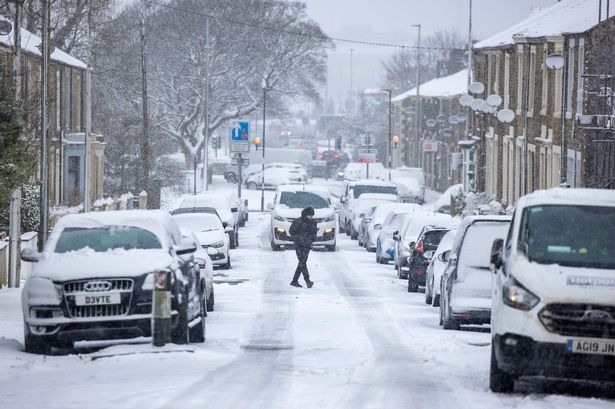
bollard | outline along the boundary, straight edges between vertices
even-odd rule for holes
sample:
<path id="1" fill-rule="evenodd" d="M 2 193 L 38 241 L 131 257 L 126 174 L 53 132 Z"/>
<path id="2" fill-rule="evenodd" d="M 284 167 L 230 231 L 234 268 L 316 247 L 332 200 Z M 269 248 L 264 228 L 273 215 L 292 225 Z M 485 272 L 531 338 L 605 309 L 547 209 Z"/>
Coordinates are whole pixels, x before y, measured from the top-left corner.
<path id="1" fill-rule="evenodd" d="M 171 331 L 172 327 L 171 312 L 171 273 L 167 271 L 154 272 L 155 282 L 152 299 L 152 342 L 154 346 L 162 346 L 171 341 Z"/>
<path id="2" fill-rule="evenodd" d="M 147 203 L 148 195 L 146 191 L 142 191 L 139 195 L 139 209 L 147 209 Z"/>

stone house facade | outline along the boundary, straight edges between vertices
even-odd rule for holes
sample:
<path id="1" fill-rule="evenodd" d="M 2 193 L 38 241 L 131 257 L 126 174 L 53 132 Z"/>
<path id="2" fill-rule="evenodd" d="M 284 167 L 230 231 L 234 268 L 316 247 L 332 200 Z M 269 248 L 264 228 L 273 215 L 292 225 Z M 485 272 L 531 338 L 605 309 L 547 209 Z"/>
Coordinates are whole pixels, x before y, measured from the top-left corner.
<path id="1" fill-rule="evenodd" d="M 493 114 L 474 114 L 473 127 L 477 150 L 477 190 L 486 192 L 504 204 L 514 204 L 521 195 L 540 189 L 555 187 L 565 182 L 572 187 L 607 187 L 613 180 L 613 144 L 593 140 L 606 141 L 605 131 L 597 131 L 580 125 L 578 119 L 586 112 L 597 109 L 595 99 L 588 94 L 588 73 L 613 73 L 613 55 L 614 17 L 599 23 L 594 2 L 583 0 L 566 0 L 535 14 L 517 25 L 474 45 L 474 79 L 485 84 L 485 93 L 476 97 L 485 98 L 494 94 L 503 97 L 503 108 L 513 110 L 516 118 L 510 123 L 501 123 Z M 563 55 L 563 68 L 548 68 L 547 57 L 554 54 Z M 564 134 L 565 148 L 561 149 Z M 598 184 L 597 177 L 605 179 Z"/>

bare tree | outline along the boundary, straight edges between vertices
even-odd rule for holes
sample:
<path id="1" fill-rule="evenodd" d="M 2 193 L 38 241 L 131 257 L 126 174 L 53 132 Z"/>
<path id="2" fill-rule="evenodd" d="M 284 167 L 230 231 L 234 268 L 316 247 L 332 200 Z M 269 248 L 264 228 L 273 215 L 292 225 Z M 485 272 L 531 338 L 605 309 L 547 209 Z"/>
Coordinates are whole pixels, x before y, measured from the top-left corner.
<path id="1" fill-rule="evenodd" d="M 462 69 L 465 65 L 465 53 L 466 43 L 461 33 L 454 29 L 437 31 L 422 41 L 421 60 L 421 75 L 422 81 L 428 81 L 434 78 L 451 74 Z M 384 87 L 393 89 L 395 93 L 400 93 L 416 86 L 416 62 L 417 50 L 413 49 L 403 49 L 391 56 L 389 60 L 383 63 L 385 73 L 383 81 Z"/>

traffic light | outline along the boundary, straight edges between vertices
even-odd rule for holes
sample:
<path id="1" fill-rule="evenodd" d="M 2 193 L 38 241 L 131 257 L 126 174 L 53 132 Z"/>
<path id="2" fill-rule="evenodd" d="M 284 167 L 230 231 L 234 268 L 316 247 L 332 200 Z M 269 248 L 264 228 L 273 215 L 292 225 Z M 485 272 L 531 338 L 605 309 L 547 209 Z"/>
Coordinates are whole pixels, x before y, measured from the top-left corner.
<path id="1" fill-rule="evenodd" d="M 213 150 L 214 149 L 219 149 L 220 147 L 220 137 L 218 136 L 213 136 L 211 142 Z"/>

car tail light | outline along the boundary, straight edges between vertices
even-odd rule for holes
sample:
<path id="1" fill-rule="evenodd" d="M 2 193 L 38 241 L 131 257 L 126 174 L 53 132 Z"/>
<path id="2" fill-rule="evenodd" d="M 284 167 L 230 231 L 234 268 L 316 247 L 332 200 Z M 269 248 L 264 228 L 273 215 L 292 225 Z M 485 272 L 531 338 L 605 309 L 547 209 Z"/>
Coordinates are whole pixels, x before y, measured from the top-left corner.
<path id="1" fill-rule="evenodd" d="M 164 271 L 160 271 L 155 273 L 155 285 L 156 289 L 163 290 L 167 288 L 167 286 L 168 272 Z"/>
<path id="2" fill-rule="evenodd" d="M 419 253 L 422 254 L 424 251 L 424 246 L 422 240 L 419 240 L 416 245 L 414 250 Z"/>

